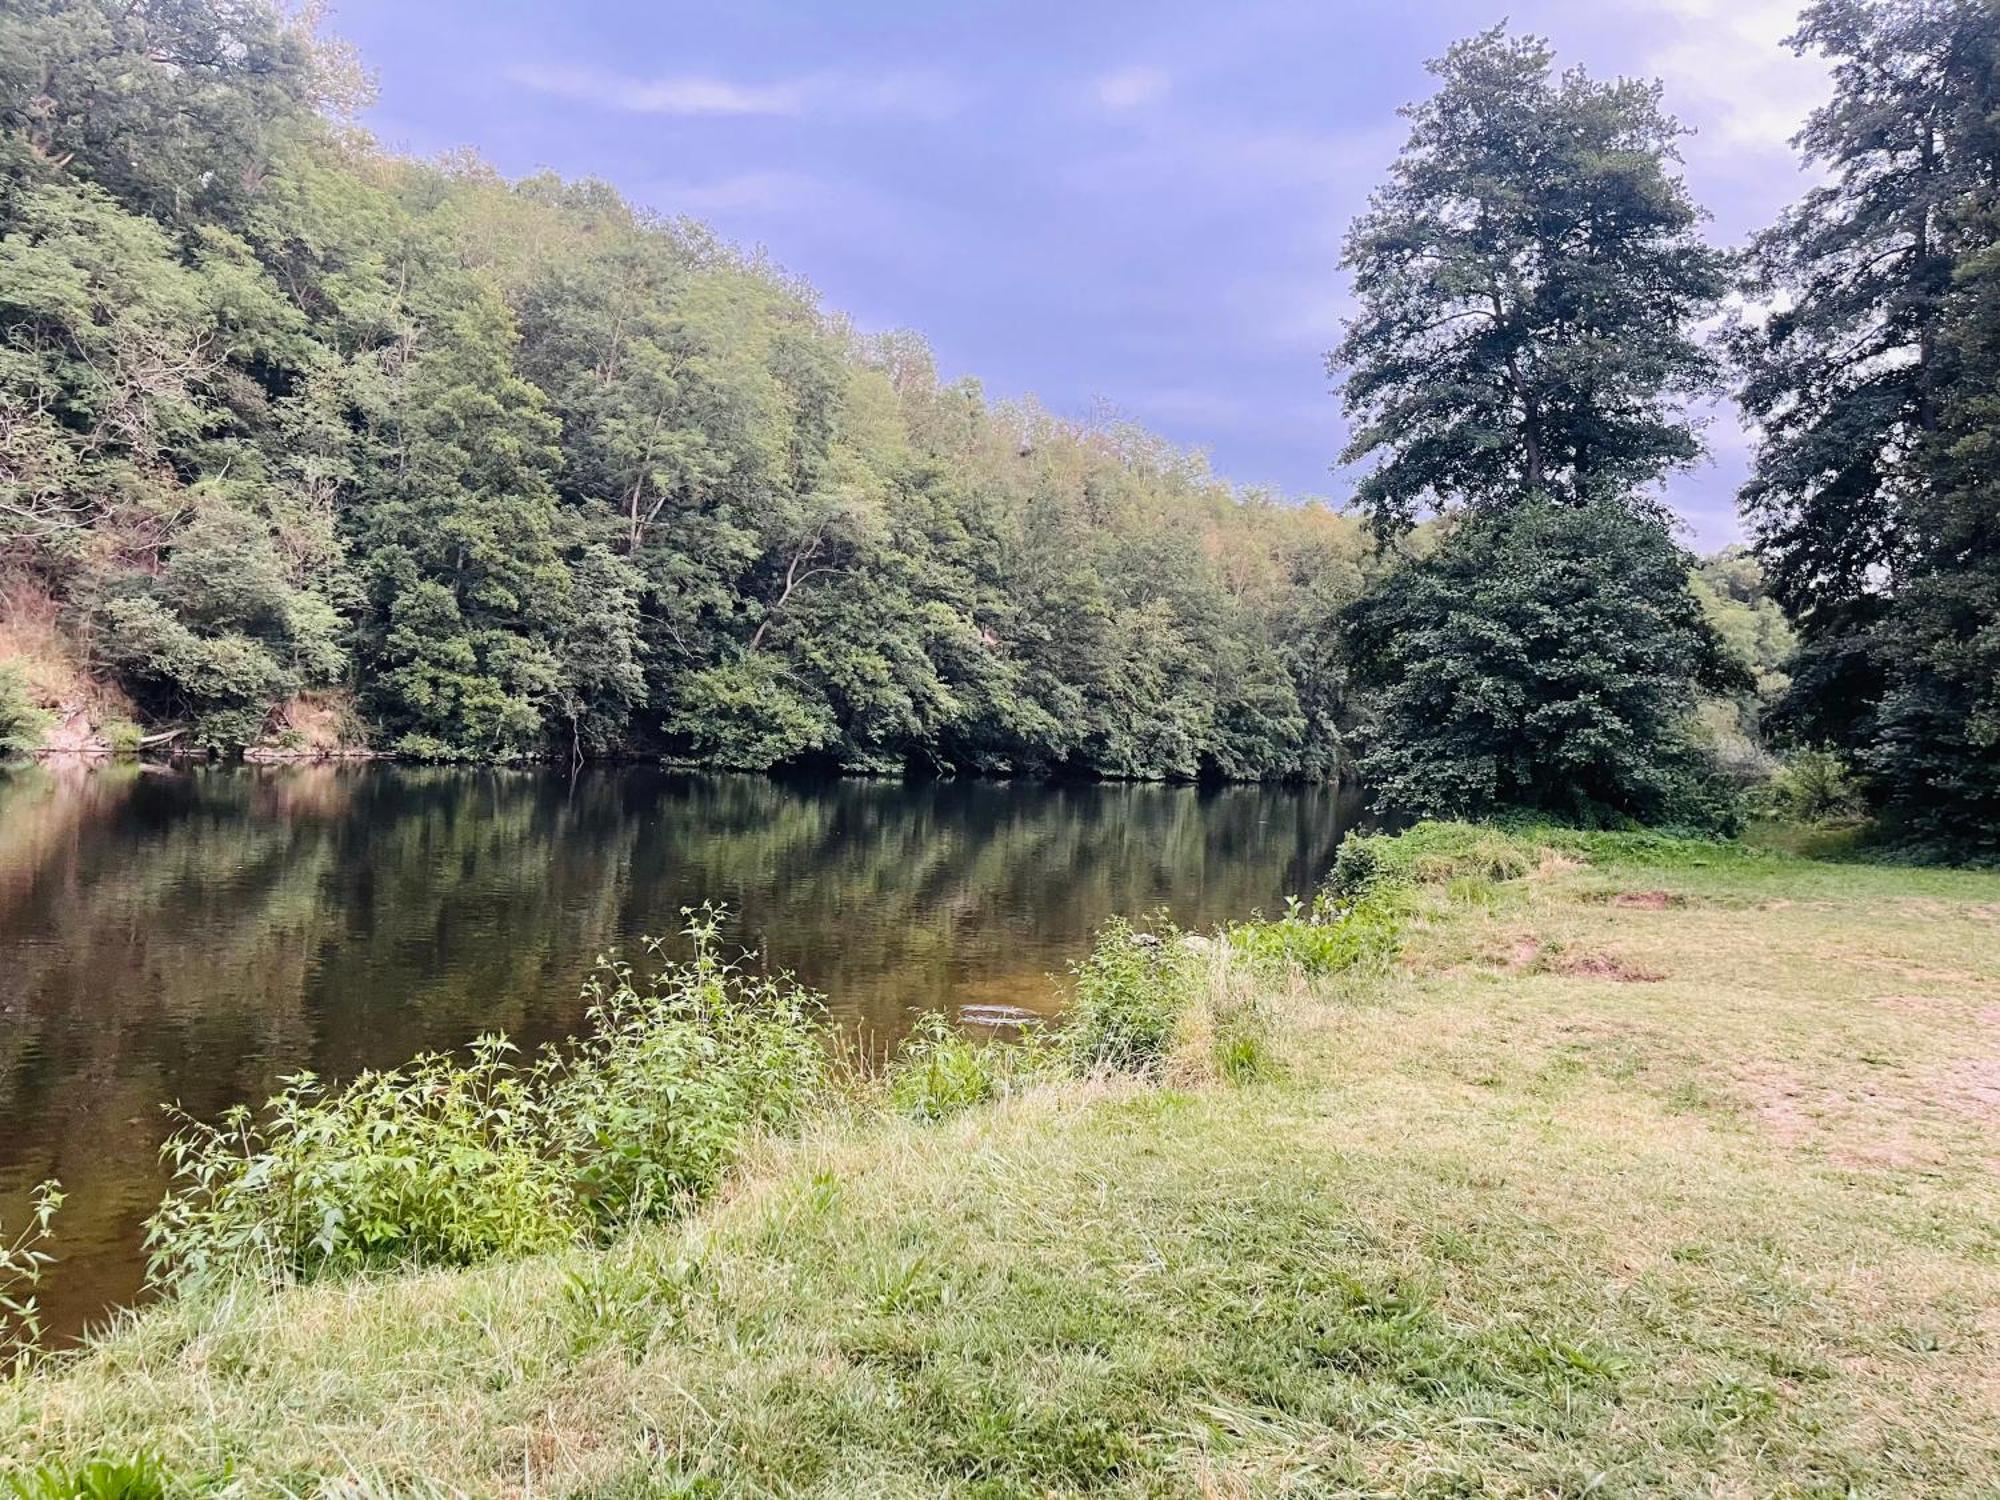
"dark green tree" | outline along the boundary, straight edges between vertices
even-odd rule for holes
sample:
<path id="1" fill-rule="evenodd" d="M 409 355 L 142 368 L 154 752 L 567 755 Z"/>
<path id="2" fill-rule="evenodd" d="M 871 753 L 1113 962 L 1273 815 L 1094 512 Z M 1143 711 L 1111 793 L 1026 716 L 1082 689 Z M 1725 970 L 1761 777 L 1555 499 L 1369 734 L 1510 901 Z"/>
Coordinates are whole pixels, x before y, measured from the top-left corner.
<path id="1" fill-rule="evenodd" d="M 1726 289 L 1724 259 L 1696 237 L 1700 215 L 1673 170 L 1680 127 L 1662 111 L 1656 84 L 1595 82 L 1575 69 L 1559 75 L 1547 44 L 1495 30 L 1458 44 L 1433 66 L 1439 92 L 1407 110 L 1412 132 L 1388 182 L 1350 233 L 1346 253 L 1360 307 L 1330 365 L 1346 371 L 1344 402 L 1356 425 L 1346 460 L 1375 460 L 1356 496 L 1386 542 L 1428 507 L 1451 515 L 1443 545 L 1392 572 L 1346 614 L 1349 654 L 1376 711 L 1364 767 L 1378 806 L 1401 814 L 1466 816 L 1515 805 L 1575 816 L 1704 817 L 1701 777 L 1687 728 L 1702 677 L 1719 678 L 1720 648 L 1688 586 L 1691 560 L 1673 540 L 1657 481 L 1701 452 L 1683 399 L 1703 391 L 1717 368 L 1695 329 Z"/>
<path id="2" fill-rule="evenodd" d="M 1494 30 L 1456 44 L 1430 68 L 1441 84 L 1432 98 L 1403 110 L 1412 130 L 1388 180 L 1349 233 L 1344 256 L 1361 307 L 1329 361 L 1354 429 L 1343 462 L 1375 461 L 1358 486 L 1357 501 L 1383 529 L 1406 527 L 1424 507 L 1504 505 L 1544 497 L 1578 505 L 1608 498 L 1639 505 L 1644 489 L 1701 453 L 1680 401 L 1711 386 L 1718 367 L 1695 330 L 1727 290 L 1726 259 L 1699 238 L 1700 214 L 1674 170 L 1682 127 L 1661 109 L 1659 85 L 1626 80 L 1600 84 L 1576 69 L 1559 74 L 1547 43 Z"/>
<path id="3" fill-rule="evenodd" d="M 1832 59 L 1835 91 L 1798 138 L 1804 159 L 1827 177 L 1756 241 L 1752 290 L 1775 308 L 1733 332 L 1743 406 L 1760 430 L 1755 470 L 1740 500 L 1775 593 L 1801 636 L 1779 720 L 1796 738 L 1839 747 L 1871 780 L 1872 793 L 1919 837 L 1938 843 L 1991 827 L 2000 743 L 1992 727 L 1993 497 L 1986 484 L 2000 347 L 1992 335 L 1996 184 L 2000 184 L 2000 10 L 1982 0 L 1824 0 L 1808 7 L 1791 45 Z"/>
<path id="4" fill-rule="evenodd" d="M 1459 518 L 1434 554 L 1393 574 L 1347 612 L 1350 653 L 1361 682 L 1375 691 L 1376 726 L 1362 770 L 1380 806 L 1406 816 L 1466 817 L 1519 807 L 1587 821 L 1623 816 L 1649 822 L 1713 823 L 1721 809 L 1708 784 L 1709 768 L 1687 732 L 1698 692 L 1748 688 L 1748 674 L 1721 646 L 1686 583 L 1689 558 L 1657 524 L 1610 499 L 1578 507 L 1543 499 Z"/>

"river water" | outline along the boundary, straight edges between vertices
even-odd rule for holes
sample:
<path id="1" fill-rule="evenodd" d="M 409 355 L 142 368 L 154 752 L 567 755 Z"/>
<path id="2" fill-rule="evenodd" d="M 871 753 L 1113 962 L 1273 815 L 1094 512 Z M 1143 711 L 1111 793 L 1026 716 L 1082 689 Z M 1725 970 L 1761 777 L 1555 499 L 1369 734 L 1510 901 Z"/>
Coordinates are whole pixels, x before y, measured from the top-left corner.
<path id="1" fill-rule="evenodd" d="M 1355 811 L 1333 788 L 1019 784 L 845 779 L 807 782 L 623 768 L 579 772 L 309 764 L 259 767 L 30 766 L 0 771 L 0 1234 L 19 1227 L 32 1183 L 56 1175 L 70 1193 L 42 1298 L 52 1333 L 64 1338 L 139 1293 L 142 1225 L 165 1185 L 157 1157 L 171 1102 L 205 1119 L 238 1102 L 261 1102 L 281 1075 L 305 1067 L 338 1078 L 501 1029 L 527 1045 L 576 1028 L 579 986 L 596 955 L 678 930 L 681 907 L 709 899 L 732 908 L 731 939 L 825 993 L 833 1019 L 879 1049 L 928 1008 L 978 1027 L 1059 1004 L 1059 975 L 1106 917 L 1168 908 L 1184 925 L 1204 926 L 1312 889 Z"/>

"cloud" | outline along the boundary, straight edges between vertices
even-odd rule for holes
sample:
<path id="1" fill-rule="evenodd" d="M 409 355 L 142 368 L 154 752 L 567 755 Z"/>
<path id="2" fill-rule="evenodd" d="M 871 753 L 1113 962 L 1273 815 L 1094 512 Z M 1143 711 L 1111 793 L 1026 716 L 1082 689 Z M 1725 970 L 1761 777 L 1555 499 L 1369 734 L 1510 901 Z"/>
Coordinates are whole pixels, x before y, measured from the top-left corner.
<path id="1" fill-rule="evenodd" d="M 805 89 L 797 82 L 749 85 L 712 77 L 688 76 L 644 80 L 590 68 L 525 65 L 508 70 L 510 80 L 522 87 L 551 97 L 598 104 L 626 112 L 688 116 L 709 115 L 793 115 L 802 112 L 806 101 Z"/>
<path id="2" fill-rule="evenodd" d="M 1132 65 L 1102 73 L 1092 80 L 1091 91 L 1098 104 L 1108 111 L 1121 112 L 1139 109 L 1162 101 L 1172 90 L 1172 77 L 1165 69 L 1147 65 Z"/>
<path id="3" fill-rule="evenodd" d="M 1777 187 L 1788 196 L 1796 187 L 1790 140 L 1830 91 L 1829 71 L 1818 56 L 1797 56 L 1783 42 L 1797 27 L 1797 0 L 1648 0 L 1645 13 L 1663 29 L 1638 71 L 1662 79 L 1670 106 L 1699 132 L 1686 146 L 1689 160 L 1710 175 Z"/>
<path id="4" fill-rule="evenodd" d="M 922 72 L 900 72 L 874 76 L 820 73 L 753 84 L 701 74 L 650 78 L 585 67 L 525 64 L 507 70 L 508 81 L 538 94 L 628 113 L 691 117 L 899 116 L 935 120 L 954 114 L 964 103 L 962 91 L 945 76 Z"/>

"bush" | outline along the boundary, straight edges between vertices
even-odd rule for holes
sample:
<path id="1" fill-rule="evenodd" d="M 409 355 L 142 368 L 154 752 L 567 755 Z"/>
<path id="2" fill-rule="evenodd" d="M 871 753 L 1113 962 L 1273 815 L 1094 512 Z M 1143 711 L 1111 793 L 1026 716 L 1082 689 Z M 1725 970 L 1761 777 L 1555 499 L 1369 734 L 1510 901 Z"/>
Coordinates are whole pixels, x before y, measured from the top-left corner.
<path id="1" fill-rule="evenodd" d="M 0 755 L 31 751 L 37 747 L 52 717 L 34 703 L 24 673 L 13 663 L 0 663 Z"/>
<path id="2" fill-rule="evenodd" d="M 627 966 L 610 963 L 590 987 L 590 1031 L 521 1065 L 504 1037 L 482 1037 L 465 1060 L 432 1053 L 397 1071 L 366 1074 L 337 1090 L 308 1074 L 291 1077 L 260 1121 L 240 1107 L 214 1126 L 191 1121 L 164 1147 L 176 1180 L 146 1231 L 155 1281 L 176 1285 L 243 1273 L 306 1278 L 386 1265 L 460 1265 L 601 1239 L 635 1219 L 663 1216 L 712 1192 L 754 1133 L 791 1122 L 824 1077 L 824 1056 L 814 1022 L 816 999 L 787 981 L 747 975 L 717 955 L 718 913 L 706 908 L 691 916 L 692 961 L 667 965 L 643 991 Z"/>
<path id="3" fill-rule="evenodd" d="M 1194 999 L 1197 976 L 1196 959 L 1177 929 L 1162 921 L 1149 931 L 1137 930 L 1121 917 L 1101 928 L 1090 957 L 1073 966 L 1074 994 L 1058 1034 L 1057 1048 L 1076 1074 L 1104 1071 L 1156 1074 L 1172 1050 L 1179 1023 Z"/>
<path id="4" fill-rule="evenodd" d="M 1256 920 L 1231 926 L 1225 935 L 1232 949 L 1259 966 L 1295 970 L 1311 976 L 1329 974 L 1387 960 L 1397 946 L 1399 925 L 1383 900 L 1360 900 L 1343 907 L 1329 894 L 1322 893 L 1308 910 L 1295 898 L 1288 898 L 1285 916 L 1272 920 Z"/>
<path id="5" fill-rule="evenodd" d="M 920 1018 L 889 1067 L 886 1080 L 889 1103 L 897 1113 L 922 1121 L 940 1121 L 999 1095 L 1008 1061 L 996 1045 L 976 1043 L 955 1028 L 945 1017 L 932 1011 Z"/>
<path id="6" fill-rule="evenodd" d="M 1387 573 L 1343 615 L 1355 677 L 1373 695 L 1375 730 L 1362 758 L 1362 777 L 1380 811 L 1415 817 L 1481 817 L 1514 808 L 1583 821 L 1625 818 L 1690 823 L 1711 816 L 1710 763 L 1688 732 L 1700 695 L 1750 690 L 1748 669 L 1730 657 L 1688 586 L 1689 559 L 1663 524 L 1608 501 L 1570 507 L 1539 499 L 1456 520 L 1433 553 Z"/>
<path id="7" fill-rule="evenodd" d="M 1806 750 L 1793 753 L 1762 790 L 1759 800 L 1761 808 L 1777 818 L 1804 823 L 1828 822 L 1860 816 L 1865 808 L 1862 793 L 1839 756 L 1824 750 Z"/>
<path id="8" fill-rule="evenodd" d="M 42 1328 L 36 1290 L 52 1256 L 47 1247 L 53 1237 L 52 1222 L 65 1197 L 56 1181 L 49 1180 L 38 1185 L 31 1195 L 28 1223 L 10 1239 L 0 1238 L 0 1370 L 17 1361 L 30 1359 L 39 1351 Z"/>

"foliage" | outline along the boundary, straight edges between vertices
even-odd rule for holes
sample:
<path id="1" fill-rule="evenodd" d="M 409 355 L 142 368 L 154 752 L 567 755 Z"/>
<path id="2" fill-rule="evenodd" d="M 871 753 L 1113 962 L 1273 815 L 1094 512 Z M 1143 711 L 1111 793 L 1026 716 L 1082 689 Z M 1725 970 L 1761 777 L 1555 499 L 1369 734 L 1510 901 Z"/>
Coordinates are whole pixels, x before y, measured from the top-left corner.
<path id="1" fill-rule="evenodd" d="M 1672 168 L 1682 127 L 1660 109 L 1660 86 L 1626 79 L 1602 85 L 1576 69 L 1558 75 L 1547 43 L 1495 29 L 1456 44 L 1429 68 L 1440 84 L 1432 98 L 1403 110 L 1412 129 L 1387 181 L 1350 232 L 1344 251 L 1361 308 L 1329 362 L 1355 428 L 1344 461 L 1380 460 L 1360 481 L 1356 500 L 1385 532 L 1407 527 L 1422 505 L 1508 506 L 1518 502 L 1630 503 L 1639 488 L 1697 459 L 1701 448 L 1678 400 L 1711 384 L 1716 366 L 1694 331 L 1727 290 L 1723 257 L 1698 239 L 1699 214 Z"/>
<path id="2" fill-rule="evenodd" d="M 1346 656 L 1367 698 L 1362 769 L 1378 808 L 1397 816 L 1483 816 L 1505 807 L 1697 822 L 1724 816 L 1690 732 L 1699 689 L 1745 688 L 1688 588 L 1691 561 L 1672 541 L 1661 502 L 1643 491 L 1701 452 L 1683 398 L 1706 387 L 1715 370 L 1696 329 L 1725 291 L 1724 259 L 1697 239 L 1698 213 L 1672 169 L 1681 128 L 1661 110 L 1658 85 L 1594 82 L 1576 69 L 1558 76 L 1547 44 L 1495 29 L 1455 46 L 1431 68 L 1441 83 L 1432 98 L 1405 111 L 1412 130 L 1390 176 L 1346 241 L 1360 308 L 1330 360 L 1356 427 L 1346 460 L 1376 459 L 1356 497 L 1385 539 L 1406 532 L 1422 507 L 1458 511 L 1438 545 L 1377 580 L 1344 614 Z"/>
<path id="3" fill-rule="evenodd" d="M 1742 405 L 1761 433 L 1753 474 L 1740 499 L 1776 596 L 1800 629 L 1800 649 L 1779 719 L 1797 742 L 1841 750 L 1905 838 L 1955 853 L 1993 855 L 2000 808 L 2000 702 L 1994 695 L 2000 566 L 1993 541 L 1992 447 L 2000 369 L 1993 277 L 2000 240 L 2000 142 L 1994 78 L 2000 61 L 2000 17 L 1986 4 L 1820 0 L 1807 8 L 1792 46 L 1828 57 L 1836 86 L 1797 139 L 1805 161 L 1822 179 L 1757 240 L 1752 293 L 1771 310 L 1733 332 Z"/>
<path id="4" fill-rule="evenodd" d="M 1388 901 L 1341 903 L 1329 892 L 1321 892 L 1308 907 L 1296 897 L 1288 898 L 1283 916 L 1237 923 L 1227 928 L 1225 938 L 1233 950 L 1261 968 L 1318 976 L 1380 966 L 1392 957 L 1398 945 L 1398 920 Z M 1354 879 L 1357 869 L 1351 860 L 1345 878 Z"/>
<path id="5" fill-rule="evenodd" d="M 1357 833 L 1341 841 L 1326 887 L 1336 898 L 1351 901 L 1378 897 L 1399 885 L 1444 883 L 1467 875 L 1500 882 L 1521 877 L 1533 866 L 1532 854 L 1519 837 L 1499 827 L 1459 822 L 1424 821 L 1399 834 Z"/>
<path id="6" fill-rule="evenodd" d="M 979 1044 L 963 1034 L 940 1013 L 928 1012 L 919 1019 L 891 1062 L 885 1082 L 889 1106 L 898 1113 L 924 1122 L 943 1120 L 994 1098 L 1000 1092 L 1009 1061 L 999 1044 Z"/>
<path id="7" fill-rule="evenodd" d="M 42 1327 L 36 1292 L 44 1271 L 53 1258 L 48 1247 L 53 1238 L 53 1220 L 65 1197 L 58 1183 L 50 1179 L 38 1185 L 31 1194 L 28 1222 L 9 1239 L 0 1239 L 0 1370 L 34 1356 L 40 1349 Z"/>
<path id="8" fill-rule="evenodd" d="M 1149 1075 L 1159 1073 L 1173 1049 L 1178 1031 L 1194 1000 L 1199 975 L 1197 960 L 1177 929 L 1163 921 L 1143 930 L 1118 917 L 1101 928 L 1090 956 L 1072 966 L 1073 987 L 1058 1038 L 1058 1048 L 1074 1072 L 1085 1075 L 1102 1071 Z"/>
<path id="9" fill-rule="evenodd" d="M 144 1453 L 132 1459 L 94 1458 L 73 1467 L 56 1461 L 47 1461 L 21 1473 L 0 1476 L 7 1500 L 165 1500 L 172 1491 L 165 1469 L 155 1457 Z"/>
<path id="10" fill-rule="evenodd" d="M 1840 757 L 1826 750 L 1799 750 L 1786 757 L 1781 767 L 1761 793 L 1760 801 L 1772 814 L 1793 822 L 1814 823 L 1857 816 L 1865 809 L 1861 792 Z"/>
<path id="11" fill-rule="evenodd" d="M 1392 575 L 1347 613 L 1356 677 L 1376 691 L 1376 725 L 1361 762 L 1379 807 L 1397 814 L 1428 817 L 1477 816 L 1512 806 L 1575 818 L 1703 821 L 1712 817 L 1704 763 L 1688 736 L 1698 685 L 1748 686 L 1743 670 L 1726 657 L 1686 585 L 1687 559 L 1660 524 L 1608 502 L 1575 508 L 1531 501 L 1504 513 L 1470 516 L 1454 527 L 1436 552 Z"/>
<path id="12" fill-rule="evenodd" d="M 259 1118 L 239 1107 L 214 1126 L 190 1120 L 165 1148 L 176 1181 L 147 1228 L 155 1280 L 184 1285 L 244 1274 L 308 1279 L 384 1265 L 463 1265 L 600 1239 L 635 1220 L 661 1217 L 712 1193 L 753 1134 L 789 1124 L 819 1084 L 823 1063 L 811 996 L 781 979 L 748 975 L 717 952 L 720 912 L 690 913 L 691 960 L 667 965 L 642 988 L 625 965 L 613 963 L 590 985 L 589 1033 L 519 1064 L 504 1037 L 482 1037 L 464 1060 L 437 1053 L 334 1089 L 309 1073 L 293 1076 Z"/>
<path id="13" fill-rule="evenodd" d="M 939 379 L 928 351 L 907 334 L 863 339 L 794 280 L 689 222 L 656 220 L 596 182 L 505 181 L 474 160 L 424 164 L 389 156 L 336 117 L 356 97 L 350 61 L 277 0 L 190 0 L 172 5 L 35 1 L 0 40 L 0 394 L 15 417 L 0 425 L 0 565 L 24 571 L 58 600 L 80 655 L 112 673 L 145 717 L 216 749 L 276 740 L 295 694 L 336 689 L 360 705 L 369 741 L 409 756 L 461 759 L 647 754 L 725 765 L 1086 773 L 1143 778 L 1332 776 L 1349 712 L 1329 625 L 1366 566 L 1358 527 L 1319 506 L 1289 507 L 1221 485 L 1195 460 L 1122 425 L 1068 423 Z"/>
<path id="14" fill-rule="evenodd" d="M 12 663 L 0 662 L 0 755 L 33 750 L 40 742 L 42 735 L 51 717 L 34 702 L 23 673 Z"/>

